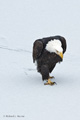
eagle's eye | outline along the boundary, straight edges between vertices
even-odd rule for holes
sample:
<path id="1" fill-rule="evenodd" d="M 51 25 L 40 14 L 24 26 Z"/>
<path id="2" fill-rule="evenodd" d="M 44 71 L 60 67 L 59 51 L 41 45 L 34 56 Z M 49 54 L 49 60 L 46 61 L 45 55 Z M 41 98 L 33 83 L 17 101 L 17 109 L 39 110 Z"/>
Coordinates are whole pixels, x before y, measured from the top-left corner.
<path id="1" fill-rule="evenodd" d="M 57 50 L 55 51 L 58 53 L 59 53 Z"/>

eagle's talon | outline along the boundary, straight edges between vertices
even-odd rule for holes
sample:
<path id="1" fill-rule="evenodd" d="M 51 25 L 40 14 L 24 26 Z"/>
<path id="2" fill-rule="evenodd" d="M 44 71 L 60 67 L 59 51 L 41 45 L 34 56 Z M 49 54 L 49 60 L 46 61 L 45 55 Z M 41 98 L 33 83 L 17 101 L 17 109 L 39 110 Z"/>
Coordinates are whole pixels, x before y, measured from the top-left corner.
<path id="1" fill-rule="evenodd" d="M 53 82 L 49 85 L 55 85 L 56 83 L 57 82 Z"/>
<path id="2" fill-rule="evenodd" d="M 43 84 L 46 85 L 51 85 L 51 86 L 56 84 L 57 86 L 56 82 L 48 83 L 49 82 Z"/>
<path id="3" fill-rule="evenodd" d="M 49 85 L 48 81 L 47 83 L 44 83 L 44 85 Z"/>
<path id="4" fill-rule="evenodd" d="M 49 76 L 49 79 L 55 78 L 54 79 L 56 78 L 53 76 Z"/>
<path id="5" fill-rule="evenodd" d="M 49 78 L 48 80 L 45 84 L 44 82 L 44 85 L 53 85 L 57 83 L 55 82 L 51 82 L 51 80 Z"/>
<path id="6" fill-rule="evenodd" d="M 57 83 L 55 82 L 53 83 L 57 85 Z"/>

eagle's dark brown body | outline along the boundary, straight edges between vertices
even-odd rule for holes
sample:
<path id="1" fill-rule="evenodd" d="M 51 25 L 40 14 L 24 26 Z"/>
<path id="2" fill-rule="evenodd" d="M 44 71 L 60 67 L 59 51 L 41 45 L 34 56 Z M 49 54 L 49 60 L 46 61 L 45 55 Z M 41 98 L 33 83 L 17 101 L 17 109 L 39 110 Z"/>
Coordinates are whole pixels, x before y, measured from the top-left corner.
<path id="1" fill-rule="evenodd" d="M 42 76 L 42 79 L 45 80 L 49 78 L 49 72 L 50 74 L 56 65 L 56 63 L 63 61 L 62 60 L 57 54 L 53 52 L 54 53 L 51 53 L 45 49 L 47 43 L 51 40 L 57 39 L 61 41 L 63 50 L 63 53 L 65 53 L 66 49 L 66 41 L 64 37 L 60 36 L 52 36 L 54 37 L 49 37 L 41 39 L 39 39 L 34 42 L 33 49 L 33 62 L 35 62 L 36 60 L 37 64 L 37 68 L 38 72 L 40 72 Z"/>

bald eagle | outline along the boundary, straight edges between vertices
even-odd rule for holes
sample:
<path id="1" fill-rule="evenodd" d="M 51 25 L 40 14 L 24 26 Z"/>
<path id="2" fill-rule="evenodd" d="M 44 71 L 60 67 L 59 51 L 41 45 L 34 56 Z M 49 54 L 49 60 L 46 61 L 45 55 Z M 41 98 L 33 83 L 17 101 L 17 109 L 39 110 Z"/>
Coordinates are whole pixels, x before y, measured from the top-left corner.
<path id="1" fill-rule="evenodd" d="M 62 62 L 63 58 L 63 54 L 64 54 L 66 50 L 66 45 L 67 47 L 66 43 L 66 39 L 64 37 L 60 36 L 50 36 L 52 37 L 41 38 L 43 39 L 38 39 L 34 42 L 33 47 L 33 62 L 37 64 L 37 70 L 42 76 L 42 80 L 46 80 L 48 81 L 44 84 L 47 85 L 52 85 L 56 83 L 54 82 L 53 82 L 49 79 L 54 78 L 49 76 L 51 75 L 49 75 L 52 71 L 56 65 L 56 63 L 61 62 Z"/>

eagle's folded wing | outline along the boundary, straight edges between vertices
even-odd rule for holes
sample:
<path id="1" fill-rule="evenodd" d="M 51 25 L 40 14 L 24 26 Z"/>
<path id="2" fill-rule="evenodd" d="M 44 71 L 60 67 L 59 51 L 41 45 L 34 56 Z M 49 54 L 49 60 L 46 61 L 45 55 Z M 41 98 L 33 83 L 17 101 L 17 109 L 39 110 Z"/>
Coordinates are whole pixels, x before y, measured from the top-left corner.
<path id="1" fill-rule="evenodd" d="M 41 54 L 43 49 L 43 43 L 41 41 L 37 40 L 34 42 L 33 49 L 33 62 L 36 62 L 34 61 L 38 59 L 38 56 L 39 58 Z"/>

